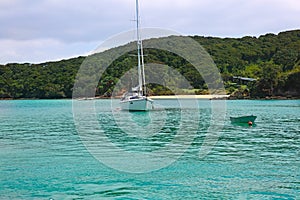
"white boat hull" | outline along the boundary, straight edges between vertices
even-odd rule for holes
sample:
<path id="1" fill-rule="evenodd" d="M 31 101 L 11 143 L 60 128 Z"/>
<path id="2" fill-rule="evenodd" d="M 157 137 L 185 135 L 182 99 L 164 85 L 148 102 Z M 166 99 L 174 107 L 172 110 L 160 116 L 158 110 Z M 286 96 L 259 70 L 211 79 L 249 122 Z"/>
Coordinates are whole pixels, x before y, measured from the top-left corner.
<path id="1" fill-rule="evenodd" d="M 153 100 L 145 97 L 143 98 L 134 99 L 124 100 L 120 102 L 122 111 L 123 110 L 134 111 L 145 111 L 152 110 L 153 108 Z"/>

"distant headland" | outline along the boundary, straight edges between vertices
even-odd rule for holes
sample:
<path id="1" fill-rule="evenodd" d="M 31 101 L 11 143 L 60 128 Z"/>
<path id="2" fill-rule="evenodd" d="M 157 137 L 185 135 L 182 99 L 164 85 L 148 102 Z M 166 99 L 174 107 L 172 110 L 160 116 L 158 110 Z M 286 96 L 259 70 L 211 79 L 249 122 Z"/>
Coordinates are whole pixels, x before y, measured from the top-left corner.
<path id="1" fill-rule="evenodd" d="M 258 98 L 271 99 L 289 99 L 300 98 L 300 30 L 292 30 L 274 34 L 268 34 L 257 37 L 246 36 L 241 38 L 226 38 L 195 36 L 189 36 L 199 43 L 210 54 L 221 74 L 226 94 L 230 99 L 254 99 Z M 86 57 L 80 57 L 54 62 L 47 62 L 38 64 L 22 63 L 9 63 L 5 65 L 0 65 L 0 99 L 20 99 L 24 98 L 37 99 L 49 99 L 72 98 L 73 87 L 77 73 L 82 63 Z M 187 79 L 192 87 L 176 90 L 176 94 L 188 95 L 192 94 L 197 95 L 209 95 L 209 91 L 205 82 L 202 78 L 188 62 L 182 58 L 172 53 L 165 51 L 153 49 L 145 49 L 145 63 L 162 63 L 175 69 Z M 121 56 L 110 65 L 105 72 L 99 82 L 94 88 L 96 97 L 109 97 L 113 94 L 114 88 L 120 77 L 132 68 L 137 65 L 135 57 L 126 54 Z M 148 84 L 148 92 L 150 96 L 174 95 L 174 92 L 163 85 Z M 171 81 L 176 82 L 176 79 Z"/>

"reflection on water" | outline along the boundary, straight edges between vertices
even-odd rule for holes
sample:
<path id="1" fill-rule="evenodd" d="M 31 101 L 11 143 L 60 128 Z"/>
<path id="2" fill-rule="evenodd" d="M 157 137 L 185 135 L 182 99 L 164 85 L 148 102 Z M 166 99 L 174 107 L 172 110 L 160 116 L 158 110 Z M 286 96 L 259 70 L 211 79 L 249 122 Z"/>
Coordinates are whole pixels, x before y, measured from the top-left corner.
<path id="1" fill-rule="evenodd" d="M 145 127 L 151 123 L 150 113 L 148 112 L 130 112 L 131 117 L 132 121 L 136 123 L 138 125 L 136 126 Z"/>

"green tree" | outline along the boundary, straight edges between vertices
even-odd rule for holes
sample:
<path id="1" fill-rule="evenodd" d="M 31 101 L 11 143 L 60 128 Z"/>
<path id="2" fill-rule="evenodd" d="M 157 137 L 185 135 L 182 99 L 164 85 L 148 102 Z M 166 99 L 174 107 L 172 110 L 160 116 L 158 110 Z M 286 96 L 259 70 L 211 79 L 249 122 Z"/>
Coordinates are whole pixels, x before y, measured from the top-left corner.
<path id="1" fill-rule="evenodd" d="M 279 76 L 282 71 L 281 66 L 274 64 L 276 63 L 271 62 L 261 63 L 262 72 L 261 76 L 259 80 L 256 85 L 256 94 L 260 96 L 273 96 L 274 94 L 275 89 L 278 85 L 279 81 Z"/>

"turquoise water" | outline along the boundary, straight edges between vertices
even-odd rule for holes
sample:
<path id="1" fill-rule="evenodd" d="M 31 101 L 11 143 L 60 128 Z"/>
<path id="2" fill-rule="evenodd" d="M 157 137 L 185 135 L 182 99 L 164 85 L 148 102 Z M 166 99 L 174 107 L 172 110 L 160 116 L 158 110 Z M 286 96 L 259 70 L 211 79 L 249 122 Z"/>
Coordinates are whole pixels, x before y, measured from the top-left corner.
<path id="1" fill-rule="evenodd" d="M 191 199 L 300 199 L 300 100 L 236 101 L 226 101 L 226 113 L 224 121 L 211 121 L 212 110 L 210 101 L 199 100 L 197 107 L 181 105 L 176 100 L 157 100 L 157 108 L 149 113 L 125 113 L 114 107 L 111 113 L 111 100 L 99 100 L 93 101 L 96 111 L 95 117 L 82 117 L 74 114 L 71 100 L 19 100 L 17 101 L 0 101 L 0 199 Z M 255 125 L 251 127 L 231 124 L 228 116 L 239 116 L 244 114 L 253 114 L 258 116 Z M 142 155 L 136 164 L 134 158 L 117 156 L 107 143 L 108 142 L 136 156 Z M 199 153 L 206 139 L 216 139 L 212 148 L 205 157 L 199 157 Z M 214 122 L 222 128 L 217 138 L 208 138 L 207 133 Z M 82 104 L 83 109 L 88 101 L 81 101 L 74 105 Z M 150 153 L 155 152 L 154 157 L 145 157 Z M 176 138 L 181 131 L 185 137 Z M 173 142 L 174 147 L 163 149 Z M 158 162 L 152 162 L 155 157 Z M 107 139 L 104 145 L 103 138 Z"/>

